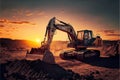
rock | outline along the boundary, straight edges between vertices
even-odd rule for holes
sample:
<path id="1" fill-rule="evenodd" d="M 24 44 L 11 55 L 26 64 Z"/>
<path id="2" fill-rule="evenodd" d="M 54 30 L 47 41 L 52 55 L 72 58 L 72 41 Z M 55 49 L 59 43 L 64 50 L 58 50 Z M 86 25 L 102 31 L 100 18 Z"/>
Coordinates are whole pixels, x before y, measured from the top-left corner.
<path id="1" fill-rule="evenodd" d="M 84 79 L 89 80 L 94 80 L 94 76 L 92 75 L 86 75 L 85 74 Z"/>
<path id="2" fill-rule="evenodd" d="M 100 74 L 101 73 L 97 70 L 96 69 L 96 74 Z"/>

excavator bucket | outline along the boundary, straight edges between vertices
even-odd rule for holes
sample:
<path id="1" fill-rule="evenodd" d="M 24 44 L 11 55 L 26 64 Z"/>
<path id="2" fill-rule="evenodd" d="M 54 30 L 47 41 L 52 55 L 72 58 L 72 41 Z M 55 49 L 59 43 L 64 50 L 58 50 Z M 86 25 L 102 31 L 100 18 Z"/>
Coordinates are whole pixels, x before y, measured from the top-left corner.
<path id="1" fill-rule="evenodd" d="M 55 64 L 55 60 L 53 54 L 49 49 L 47 46 L 48 45 L 44 45 L 39 48 L 32 48 L 30 52 L 28 54 L 27 52 L 27 56 L 29 54 L 36 54 L 43 55 L 42 61 L 47 62 L 45 63 Z"/>
<path id="2" fill-rule="evenodd" d="M 32 48 L 30 52 L 27 54 L 36 54 L 43 55 L 48 48 L 47 45 L 43 45 L 39 48 Z"/>
<path id="3" fill-rule="evenodd" d="M 30 52 L 27 54 L 43 54 L 44 53 L 44 49 L 38 48 L 32 48 Z"/>
<path id="4" fill-rule="evenodd" d="M 118 42 L 111 42 L 111 45 L 110 43 L 105 45 L 104 45 L 102 53 L 104 56 L 112 56 L 110 57 L 115 56 L 116 56 L 120 54 L 120 41 L 116 41 Z"/>

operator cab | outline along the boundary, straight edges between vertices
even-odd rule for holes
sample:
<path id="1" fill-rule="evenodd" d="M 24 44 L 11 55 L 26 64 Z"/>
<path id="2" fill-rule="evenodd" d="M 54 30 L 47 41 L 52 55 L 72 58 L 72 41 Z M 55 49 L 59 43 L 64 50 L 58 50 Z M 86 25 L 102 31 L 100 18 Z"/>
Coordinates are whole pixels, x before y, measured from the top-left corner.
<path id="1" fill-rule="evenodd" d="M 79 30 L 81 31 L 77 31 L 77 37 L 81 44 L 87 46 L 88 46 L 92 45 L 94 37 L 93 39 L 93 32 L 90 30 Z"/>

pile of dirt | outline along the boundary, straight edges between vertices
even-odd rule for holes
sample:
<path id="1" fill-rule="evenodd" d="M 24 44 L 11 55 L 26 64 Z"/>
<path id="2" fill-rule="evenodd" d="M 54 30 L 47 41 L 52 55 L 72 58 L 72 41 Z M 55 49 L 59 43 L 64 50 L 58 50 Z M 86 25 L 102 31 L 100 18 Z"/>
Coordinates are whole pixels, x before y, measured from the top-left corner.
<path id="1" fill-rule="evenodd" d="M 10 61 L 6 63 L 2 64 L 0 64 L 1 65 L 0 68 L 0 75 L 1 73 L 0 79 L 3 80 L 95 80 L 93 75 L 92 74 L 88 75 L 80 75 L 76 73 L 75 73 L 71 70 L 66 70 L 60 66 L 56 64 L 49 64 L 44 62 L 40 60 L 31 61 L 27 60 L 16 60 L 14 61 Z"/>

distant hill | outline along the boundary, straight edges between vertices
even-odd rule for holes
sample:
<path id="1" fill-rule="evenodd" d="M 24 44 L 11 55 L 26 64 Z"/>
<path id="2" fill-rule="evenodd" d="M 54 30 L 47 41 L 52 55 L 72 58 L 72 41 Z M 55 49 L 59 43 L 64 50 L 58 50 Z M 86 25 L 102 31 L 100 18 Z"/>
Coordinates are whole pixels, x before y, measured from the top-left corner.
<path id="1" fill-rule="evenodd" d="M 1 43 L 0 47 L 3 47 L 9 49 L 16 49 L 14 48 L 19 49 L 24 49 L 34 47 L 38 47 L 40 45 L 36 43 L 35 42 L 27 40 L 14 40 L 7 38 L 0 38 L 0 45 Z"/>
<path id="2" fill-rule="evenodd" d="M 37 43 L 33 41 L 25 40 L 17 40 L 19 39 L 14 40 L 9 38 L 0 38 L 0 47 L 5 48 L 7 48 L 9 50 L 14 49 L 18 49 L 16 50 L 21 49 L 26 49 L 34 47 L 40 47 L 40 44 Z M 68 41 L 52 41 L 51 48 L 54 49 L 58 49 L 58 50 L 62 48 L 63 49 L 67 47 L 67 45 Z M 117 41 L 103 40 L 104 45 L 111 44 L 115 44 Z"/>
<path id="3" fill-rule="evenodd" d="M 26 49 L 34 47 L 40 47 L 40 44 L 37 43 L 33 41 L 25 40 L 21 40 L 15 39 L 15 40 L 8 38 L 0 38 L 0 47 L 5 48 L 9 49 L 7 50 L 20 49 Z M 51 45 L 51 46 L 56 47 L 56 46 L 60 46 L 60 43 L 62 45 L 63 44 L 67 44 L 67 41 L 53 41 Z"/>

